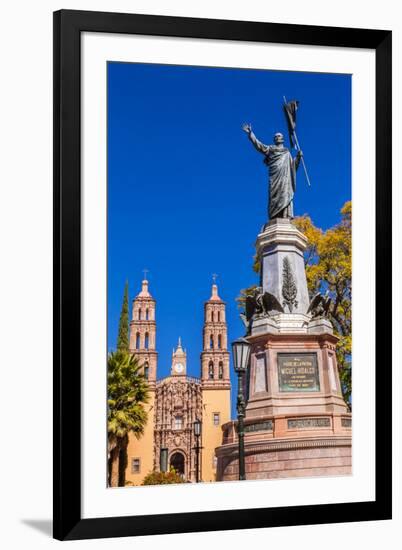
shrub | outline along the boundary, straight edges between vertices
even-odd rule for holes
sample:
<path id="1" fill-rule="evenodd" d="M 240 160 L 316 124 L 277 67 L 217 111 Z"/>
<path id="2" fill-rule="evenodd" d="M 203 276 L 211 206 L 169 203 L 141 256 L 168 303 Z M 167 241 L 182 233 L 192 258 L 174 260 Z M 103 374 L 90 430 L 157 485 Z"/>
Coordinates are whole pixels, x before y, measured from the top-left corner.
<path id="1" fill-rule="evenodd" d="M 172 467 L 169 472 L 162 472 L 154 471 L 149 473 L 143 480 L 142 485 L 150 485 L 171 484 L 184 483 L 184 480 Z"/>

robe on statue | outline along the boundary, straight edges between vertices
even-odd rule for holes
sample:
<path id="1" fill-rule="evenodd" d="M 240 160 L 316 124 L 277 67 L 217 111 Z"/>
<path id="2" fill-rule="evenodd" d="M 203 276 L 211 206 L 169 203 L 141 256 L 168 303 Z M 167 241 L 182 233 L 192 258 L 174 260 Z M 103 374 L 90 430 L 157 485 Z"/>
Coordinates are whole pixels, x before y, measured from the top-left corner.
<path id="1" fill-rule="evenodd" d="M 265 145 L 256 138 L 253 132 L 250 132 L 249 137 L 255 148 L 265 156 L 264 163 L 269 167 L 269 194 L 268 211 L 269 219 L 280 218 L 293 218 L 293 201 L 296 185 L 296 170 L 295 161 L 292 157 L 290 152 L 287 148 L 274 145 Z"/>

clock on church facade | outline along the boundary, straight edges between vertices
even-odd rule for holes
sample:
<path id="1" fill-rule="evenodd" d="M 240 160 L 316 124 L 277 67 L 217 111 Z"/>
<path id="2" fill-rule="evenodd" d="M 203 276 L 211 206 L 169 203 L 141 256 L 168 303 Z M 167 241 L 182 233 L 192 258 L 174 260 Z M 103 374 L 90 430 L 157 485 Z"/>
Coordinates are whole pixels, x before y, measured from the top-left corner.
<path id="1" fill-rule="evenodd" d="M 150 400 L 147 405 L 148 421 L 143 435 L 140 439 L 130 436 L 128 451 L 128 462 L 125 479 L 131 484 L 140 485 L 147 474 L 151 472 L 173 468 L 187 481 L 195 482 L 197 465 L 195 449 L 196 444 L 193 427 L 195 420 L 201 420 L 202 426 L 200 446 L 202 447 L 198 474 L 201 481 L 215 481 L 217 460 L 214 449 L 222 444 L 222 425 L 230 420 L 230 394 L 229 353 L 227 347 L 226 305 L 219 296 L 216 283 L 212 285 L 211 298 L 204 303 L 204 323 L 202 335 L 202 347 L 199 377 L 187 376 L 187 355 L 180 338 L 172 356 L 170 375 L 158 380 L 157 373 L 156 329 L 156 302 L 149 292 L 148 281 L 144 279 L 140 292 L 133 301 L 132 318 L 130 325 L 130 351 L 139 358 L 150 386 Z"/>
<path id="2" fill-rule="evenodd" d="M 186 375 L 186 353 L 183 349 L 181 343 L 181 338 L 179 337 L 178 345 L 176 350 L 173 350 L 172 359 L 171 371 L 171 375 Z"/>

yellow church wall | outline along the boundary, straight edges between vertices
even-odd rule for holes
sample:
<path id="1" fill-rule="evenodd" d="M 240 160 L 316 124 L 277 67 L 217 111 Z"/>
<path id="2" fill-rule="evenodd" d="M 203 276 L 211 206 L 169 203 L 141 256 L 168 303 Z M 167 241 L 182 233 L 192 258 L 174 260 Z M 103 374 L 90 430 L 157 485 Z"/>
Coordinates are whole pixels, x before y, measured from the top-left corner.
<path id="1" fill-rule="evenodd" d="M 226 389 L 207 389 L 203 388 L 203 413 L 202 436 L 202 461 L 201 478 L 204 482 L 216 480 L 216 465 L 214 464 L 215 448 L 222 444 L 222 425 L 230 420 L 230 388 Z M 219 425 L 214 425 L 214 413 L 219 413 Z"/>
<path id="2" fill-rule="evenodd" d="M 128 462 L 126 470 L 126 485 L 141 485 L 143 480 L 147 474 L 153 470 L 154 462 L 153 463 L 154 431 L 154 416 L 155 392 L 151 390 L 149 403 L 145 406 L 148 413 L 148 420 L 142 437 L 138 439 L 132 433 L 129 438 L 128 451 Z M 133 473 L 132 468 L 132 463 L 134 458 L 140 458 L 140 471 L 137 473 Z"/>

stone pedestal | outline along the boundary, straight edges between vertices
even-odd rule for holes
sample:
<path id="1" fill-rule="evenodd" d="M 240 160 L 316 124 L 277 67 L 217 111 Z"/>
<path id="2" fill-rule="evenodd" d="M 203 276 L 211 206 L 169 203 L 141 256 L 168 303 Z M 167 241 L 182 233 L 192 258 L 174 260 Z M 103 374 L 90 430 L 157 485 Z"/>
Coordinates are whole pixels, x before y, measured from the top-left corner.
<path id="1" fill-rule="evenodd" d="M 261 479 L 306 476 L 351 475 L 351 417 L 342 396 L 335 355 L 337 338 L 329 332 L 314 333 L 316 323 L 312 323 L 312 332 L 307 325 L 305 332 L 278 332 L 248 337 L 252 344 L 250 367 L 244 385 L 244 392 L 247 397 L 245 424 L 245 462 L 247 479 Z M 223 425 L 223 445 L 216 450 L 218 458 L 218 480 L 238 480 L 238 454 L 237 421 L 232 421 Z"/>
<path id="2" fill-rule="evenodd" d="M 252 343 L 251 360 L 245 387 L 247 399 L 246 416 L 250 418 L 266 416 L 309 414 L 346 413 L 347 408 L 342 396 L 335 355 L 337 338 L 331 334 L 281 333 L 249 337 Z"/>
<path id="3" fill-rule="evenodd" d="M 345 429 L 345 436 L 325 436 L 290 438 L 275 438 L 266 433 L 266 437 L 260 437 L 253 441 L 248 438 L 245 445 L 245 458 L 246 480 L 276 479 L 280 478 L 330 476 L 350 475 L 352 471 L 350 430 Z M 237 441 L 233 444 L 228 443 L 218 448 L 218 462 L 217 479 L 221 481 L 235 481 L 239 479 Z"/>
<path id="4" fill-rule="evenodd" d="M 274 295 L 284 307 L 285 313 L 272 312 L 267 315 L 254 317 L 247 338 L 252 345 L 250 363 L 243 389 L 247 402 L 245 420 L 245 462 L 247 479 L 264 479 L 271 478 L 351 474 L 351 416 L 343 399 L 336 360 L 337 337 L 333 333 L 331 322 L 326 318 L 312 319 L 308 312 L 309 302 L 304 265 L 303 252 L 307 245 L 306 237 L 287 220 L 275 220 L 267 225 L 262 233 L 258 235 L 256 246 L 261 262 L 261 277 L 263 290 Z M 223 444 L 216 449 L 218 460 L 217 480 L 238 480 L 238 454 L 237 421 L 223 425 Z M 291 293 L 284 291 L 284 284 L 289 285 L 289 269 L 284 277 L 284 257 L 290 267 Z M 294 303 L 289 305 L 289 296 L 294 298 Z"/>
<path id="5" fill-rule="evenodd" d="M 308 308 L 309 300 L 305 271 L 303 253 L 307 246 L 307 238 L 287 219 L 275 219 L 267 224 L 257 238 L 256 245 L 256 251 L 261 263 L 261 285 L 264 292 L 268 292 L 274 295 L 280 303 L 285 305 L 285 312 L 305 314 Z M 287 261 L 290 268 L 290 276 L 294 280 L 297 292 L 294 303 L 290 307 L 285 303 L 285 292 L 284 277 Z"/>

